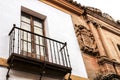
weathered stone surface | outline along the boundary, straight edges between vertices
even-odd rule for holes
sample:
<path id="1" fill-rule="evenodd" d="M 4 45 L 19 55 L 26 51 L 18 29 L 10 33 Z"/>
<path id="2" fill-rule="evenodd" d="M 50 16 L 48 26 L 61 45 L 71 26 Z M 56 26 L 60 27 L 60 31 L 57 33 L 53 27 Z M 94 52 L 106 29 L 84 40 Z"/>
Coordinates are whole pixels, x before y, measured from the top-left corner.
<path id="1" fill-rule="evenodd" d="M 118 75 L 120 75 L 120 65 L 115 65 L 116 70 Z"/>
<path id="2" fill-rule="evenodd" d="M 89 79 L 81 77 L 75 75 L 71 75 L 70 79 L 71 78 L 73 80 L 89 80 Z M 68 80 L 69 75 L 68 73 L 65 77 L 65 80 Z"/>
<path id="3" fill-rule="evenodd" d="M 0 58 L 0 66 L 4 67 L 8 67 L 7 61 L 8 60 L 4 58 Z"/>
<path id="4" fill-rule="evenodd" d="M 91 80 L 92 80 L 98 75 L 96 74 L 100 72 L 98 72 L 99 70 L 99 66 L 97 62 L 97 58 L 96 58 L 92 56 L 90 56 L 86 54 L 81 54 L 83 55 L 83 59 L 85 64 L 88 75 L 88 78 Z"/>
<path id="5" fill-rule="evenodd" d="M 103 13 L 102 16 L 112 21 L 114 21 L 114 20 L 109 14 L 105 13 Z"/>

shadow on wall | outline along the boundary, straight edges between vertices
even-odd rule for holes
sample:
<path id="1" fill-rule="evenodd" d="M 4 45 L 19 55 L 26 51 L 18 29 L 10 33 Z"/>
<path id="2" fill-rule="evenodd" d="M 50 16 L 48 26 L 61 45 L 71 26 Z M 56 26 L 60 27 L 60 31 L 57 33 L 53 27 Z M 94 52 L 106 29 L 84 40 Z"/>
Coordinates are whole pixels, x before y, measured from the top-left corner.
<path id="1" fill-rule="evenodd" d="M 13 70 L 11 70 L 9 74 L 10 74 L 9 80 L 39 80 L 39 77 L 41 76 L 37 75 L 31 74 L 24 72 Z"/>

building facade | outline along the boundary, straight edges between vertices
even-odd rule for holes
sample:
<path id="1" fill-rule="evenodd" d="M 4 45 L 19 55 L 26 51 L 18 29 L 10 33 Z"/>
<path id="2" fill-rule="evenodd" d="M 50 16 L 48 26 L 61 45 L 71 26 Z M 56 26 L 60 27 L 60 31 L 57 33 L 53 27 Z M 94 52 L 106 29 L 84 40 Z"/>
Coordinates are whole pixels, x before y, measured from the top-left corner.
<path id="1" fill-rule="evenodd" d="M 0 16 L 1 17 L 0 22 L 1 27 L 0 32 L 0 43 L 1 41 L 0 48 L 0 80 L 72 80 L 107 80 L 120 79 L 120 25 L 120 21 L 115 21 L 112 17 L 105 13 L 102 13 L 101 10 L 91 7 L 87 7 L 83 6 L 75 1 L 71 0 L 16 0 L 10 1 L 12 0 L 7 0 L 5 1 L 0 1 L 0 7 L 1 11 Z"/>
<path id="2" fill-rule="evenodd" d="M 37 0 L 13 0 L 11 3 L 11 0 L 8 0 L 4 1 L 0 1 L 0 5 L 1 13 L 0 12 L 1 21 L 0 25 L 2 26 L 2 29 L 0 29 L 0 42 L 1 42 L 0 46 L 1 50 L 0 57 L 0 65 L 1 63 L 0 72 L 0 80 L 63 80 L 66 74 L 68 74 L 69 75 L 65 78 L 67 79 L 72 75 L 79 77 L 87 78 L 87 76 L 84 64 L 79 47 L 74 31 L 74 27 L 72 22 L 71 15 L 68 14 L 64 12 L 42 2 Z"/>

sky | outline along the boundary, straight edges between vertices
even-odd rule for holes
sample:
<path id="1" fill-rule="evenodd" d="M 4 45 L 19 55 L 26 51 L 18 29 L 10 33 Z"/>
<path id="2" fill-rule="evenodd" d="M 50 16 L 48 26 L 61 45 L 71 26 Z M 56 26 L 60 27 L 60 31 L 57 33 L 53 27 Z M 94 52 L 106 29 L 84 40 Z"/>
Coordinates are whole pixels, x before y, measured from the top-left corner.
<path id="1" fill-rule="evenodd" d="M 89 6 L 94 7 L 99 9 L 104 13 L 106 13 L 113 17 L 114 20 L 117 21 L 115 20 L 120 20 L 120 0 L 73 0 L 76 1 L 82 5 L 83 6 Z"/>

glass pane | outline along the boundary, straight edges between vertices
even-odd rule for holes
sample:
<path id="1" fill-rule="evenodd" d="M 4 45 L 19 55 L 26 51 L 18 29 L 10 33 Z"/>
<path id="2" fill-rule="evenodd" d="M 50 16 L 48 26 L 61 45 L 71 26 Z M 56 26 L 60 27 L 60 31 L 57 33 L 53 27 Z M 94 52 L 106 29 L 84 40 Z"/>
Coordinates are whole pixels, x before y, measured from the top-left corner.
<path id="1" fill-rule="evenodd" d="M 44 40 L 43 42 L 44 39 L 42 37 L 36 36 L 36 44 L 40 45 L 44 45 Z"/>
<path id="2" fill-rule="evenodd" d="M 21 53 L 22 55 L 27 56 L 28 53 L 31 53 L 31 43 L 27 42 L 28 41 L 21 40 Z"/>
<path id="3" fill-rule="evenodd" d="M 30 24 L 30 18 L 26 17 L 28 16 L 22 15 L 21 20 Z"/>
<path id="4" fill-rule="evenodd" d="M 31 33 L 28 33 L 28 41 L 31 42 Z"/>
<path id="5" fill-rule="evenodd" d="M 31 43 L 31 34 L 26 32 L 21 31 L 21 34 L 20 35 L 22 43 L 24 42 L 22 41 L 28 41 L 26 42 Z"/>
<path id="6" fill-rule="evenodd" d="M 38 45 L 36 45 L 36 49 L 37 59 L 40 59 L 41 54 L 40 56 L 40 50 Z"/>
<path id="7" fill-rule="evenodd" d="M 45 52 L 45 50 L 44 52 L 45 48 L 41 46 L 40 45 L 40 50 L 41 54 L 40 55 L 44 56 Z"/>
<path id="8" fill-rule="evenodd" d="M 28 52 L 31 52 L 31 43 L 28 43 Z"/>
<path id="9" fill-rule="evenodd" d="M 36 49 L 37 59 L 40 59 L 42 55 L 43 57 L 45 53 L 44 49 L 45 51 L 45 47 L 44 47 L 37 45 L 36 44 Z"/>
<path id="10" fill-rule="evenodd" d="M 38 20 L 34 20 L 34 25 L 38 27 L 42 28 L 42 24 L 41 21 Z"/>
<path id="11" fill-rule="evenodd" d="M 23 46 L 24 46 L 23 51 L 27 52 L 27 42 L 25 40 Z"/>
<path id="12" fill-rule="evenodd" d="M 39 39 L 40 40 L 38 35 L 37 37 L 36 35 L 36 44 L 40 45 Z"/>
<path id="13" fill-rule="evenodd" d="M 40 35 L 43 35 L 43 33 L 42 29 L 38 28 L 39 27 L 34 27 L 34 33 L 36 33 Z"/>
<path id="14" fill-rule="evenodd" d="M 24 32 L 23 40 L 26 40 L 27 42 L 27 32 Z"/>
<path id="15" fill-rule="evenodd" d="M 31 43 L 30 43 L 26 41 L 25 40 L 23 46 L 22 44 L 23 49 L 22 50 L 27 53 L 27 52 L 31 52 Z"/>
<path id="16" fill-rule="evenodd" d="M 30 31 L 30 24 L 26 24 L 28 23 L 21 22 L 21 28 L 26 30 Z"/>

